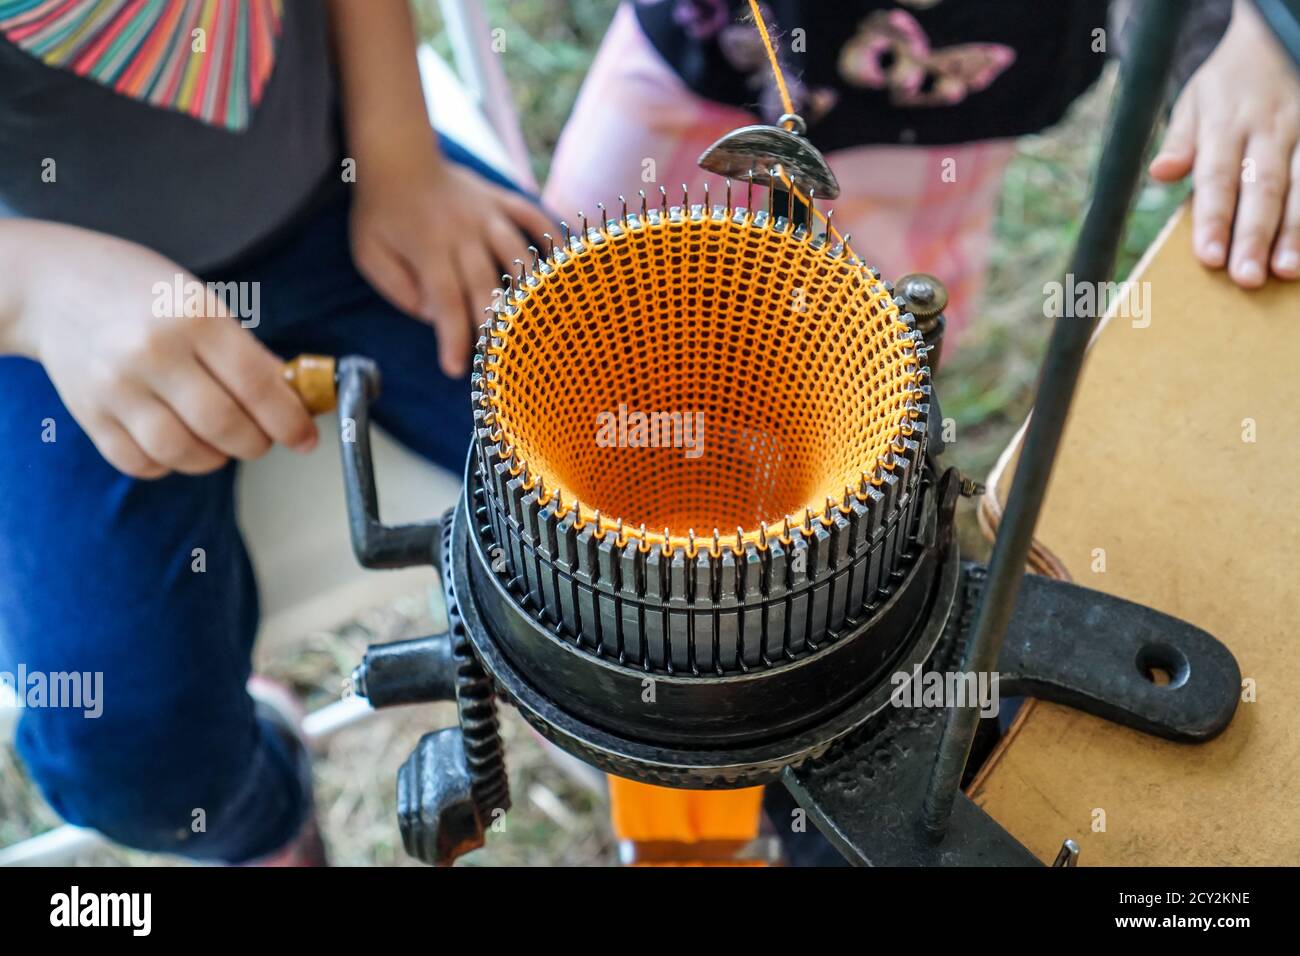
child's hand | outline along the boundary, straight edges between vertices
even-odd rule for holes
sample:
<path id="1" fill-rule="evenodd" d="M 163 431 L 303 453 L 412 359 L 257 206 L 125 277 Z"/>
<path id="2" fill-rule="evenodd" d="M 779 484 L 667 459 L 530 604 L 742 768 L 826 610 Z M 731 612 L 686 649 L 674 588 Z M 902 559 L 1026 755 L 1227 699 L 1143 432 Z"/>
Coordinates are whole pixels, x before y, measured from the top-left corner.
<path id="1" fill-rule="evenodd" d="M 1149 170 L 1156 179 L 1171 182 L 1193 173 L 1193 234 L 1195 253 L 1204 264 L 1215 269 L 1226 265 L 1233 280 L 1245 288 L 1262 286 L 1270 268 L 1281 279 L 1300 279 L 1300 80 L 1293 65 L 1249 3 L 1237 0 L 1229 29 L 1213 53 L 1196 72 L 1177 101 L 1162 147 Z"/>
<path id="2" fill-rule="evenodd" d="M 195 475 L 216 470 L 232 458 L 253 459 L 266 452 L 273 440 L 304 452 L 316 444 L 317 432 L 300 399 L 284 381 L 279 360 L 228 314 L 221 314 L 210 299 L 206 317 L 184 317 L 185 301 L 163 300 L 154 286 L 198 281 L 176 264 L 133 243 L 69 226 L 11 220 L 0 232 L 0 249 L 27 274 L 16 310 L 18 332 L 9 336 L 6 345 L 41 362 L 67 408 L 107 461 L 123 473 L 140 478 L 158 478 L 172 471 Z M 172 307 L 160 315 L 160 303 Z"/>
<path id="3" fill-rule="evenodd" d="M 429 323 L 438 331 L 439 363 L 446 374 L 457 379 L 466 373 L 477 330 L 504 273 L 515 273 L 514 259 L 529 261 L 528 244 L 554 225 L 533 203 L 518 194 L 495 185 L 464 168 L 436 157 L 434 161 L 406 162 L 403 169 L 359 170 L 350 236 L 356 265 L 370 283 L 396 307 Z"/>

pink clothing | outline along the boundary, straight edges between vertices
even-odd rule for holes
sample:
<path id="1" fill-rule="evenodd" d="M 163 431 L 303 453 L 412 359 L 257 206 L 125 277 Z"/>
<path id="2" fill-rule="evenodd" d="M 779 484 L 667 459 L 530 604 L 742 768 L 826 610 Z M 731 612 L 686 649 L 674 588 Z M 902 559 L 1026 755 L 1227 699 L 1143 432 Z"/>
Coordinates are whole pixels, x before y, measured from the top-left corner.
<path id="1" fill-rule="evenodd" d="M 557 147 L 544 197 L 548 207 L 567 219 L 579 211 L 594 212 L 598 200 L 612 208 L 619 194 L 635 197 L 639 189 L 655 195 L 662 184 L 674 198 L 684 183 L 696 197 L 707 180 L 715 196 L 722 196 L 723 184 L 696 165 L 701 153 L 728 130 L 760 121 L 751 113 L 704 99 L 689 90 L 656 52 L 639 27 L 634 11 L 626 4 L 618 9 Z M 890 280 L 916 270 L 933 273 L 947 284 L 950 293 L 949 330 L 955 337 L 971 316 L 987 266 L 992 222 L 1006 164 L 1015 149 L 1010 140 L 939 147 L 871 146 L 834 151 L 826 156 L 842 187 L 841 197 L 818 208 L 833 208 L 836 229 L 853 234 L 853 249 Z M 737 185 L 732 199 L 743 205 L 745 187 Z M 765 191 L 755 189 L 755 204 L 766 203 Z"/>

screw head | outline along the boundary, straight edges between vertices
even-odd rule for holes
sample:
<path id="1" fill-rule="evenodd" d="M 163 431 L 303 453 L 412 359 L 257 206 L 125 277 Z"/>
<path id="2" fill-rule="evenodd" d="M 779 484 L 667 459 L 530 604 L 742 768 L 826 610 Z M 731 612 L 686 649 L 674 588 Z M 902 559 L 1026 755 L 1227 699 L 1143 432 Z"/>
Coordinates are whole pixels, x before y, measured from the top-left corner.
<path id="1" fill-rule="evenodd" d="M 923 273 L 913 273 L 898 279 L 896 286 L 896 293 L 907 301 L 909 309 L 918 320 L 923 322 L 941 314 L 948 305 L 949 298 L 946 286 L 934 276 Z"/>

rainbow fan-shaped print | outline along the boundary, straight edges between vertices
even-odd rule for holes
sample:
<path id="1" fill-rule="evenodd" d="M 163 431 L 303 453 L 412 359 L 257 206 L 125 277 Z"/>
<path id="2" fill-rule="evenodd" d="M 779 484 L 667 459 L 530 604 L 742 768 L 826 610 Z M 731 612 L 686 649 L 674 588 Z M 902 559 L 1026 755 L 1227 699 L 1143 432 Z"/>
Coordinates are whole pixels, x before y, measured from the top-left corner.
<path id="1" fill-rule="evenodd" d="M 283 0 L 0 0 L 0 34 L 15 46 L 49 65 L 94 81 L 118 93 L 166 109 L 176 110 L 209 124 L 235 130 L 246 128 L 272 74 L 283 15 Z"/>

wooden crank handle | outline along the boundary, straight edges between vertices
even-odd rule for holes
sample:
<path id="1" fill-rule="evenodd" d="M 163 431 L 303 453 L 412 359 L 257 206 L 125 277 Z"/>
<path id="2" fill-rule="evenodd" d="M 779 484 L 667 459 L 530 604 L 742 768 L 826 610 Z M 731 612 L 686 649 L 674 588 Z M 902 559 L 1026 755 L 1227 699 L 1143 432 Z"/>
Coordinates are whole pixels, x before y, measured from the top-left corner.
<path id="1" fill-rule="evenodd" d="M 309 413 L 314 417 L 334 410 L 337 404 L 336 369 L 336 360 L 332 357 L 308 354 L 296 356 L 282 367 L 284 378 L 300 397 Z"/>

